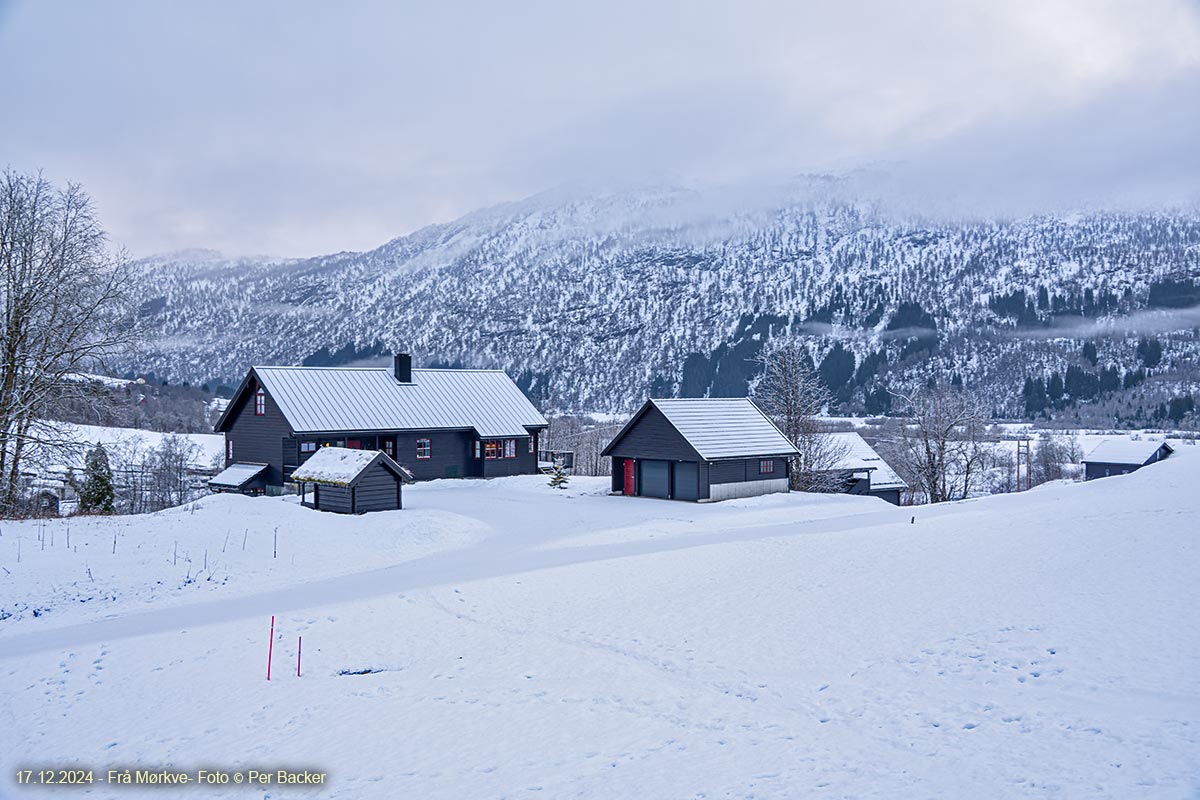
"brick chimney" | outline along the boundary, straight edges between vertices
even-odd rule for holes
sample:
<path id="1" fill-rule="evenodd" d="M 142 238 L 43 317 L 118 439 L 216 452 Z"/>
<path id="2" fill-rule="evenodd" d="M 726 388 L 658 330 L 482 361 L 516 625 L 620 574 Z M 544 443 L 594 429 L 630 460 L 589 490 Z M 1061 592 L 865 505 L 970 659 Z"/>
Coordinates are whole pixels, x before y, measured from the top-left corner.
<path id="1" fill-rule="evenodd" d="M 406 353 L 394 354 L 393 363 L 394 378 L 401 383 L 412 383 L 412 358 L 410 354 Z"/>

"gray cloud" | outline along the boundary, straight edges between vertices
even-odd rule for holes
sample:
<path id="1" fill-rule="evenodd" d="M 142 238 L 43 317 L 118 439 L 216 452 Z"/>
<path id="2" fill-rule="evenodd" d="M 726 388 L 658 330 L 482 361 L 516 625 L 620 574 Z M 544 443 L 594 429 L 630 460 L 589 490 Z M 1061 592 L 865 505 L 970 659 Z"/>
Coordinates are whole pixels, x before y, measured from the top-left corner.
<path id="1" fill-rule="evenodd" d="M 0 102 L 9 112 L 0 131 L 0 161 L 22 170 L 45 168 L 52 180 L 79 179 L 91 190 L 114 237 L 138 255 L 186 246 L 290 256 L 372 247 L 419 226 L 565 183 L 596 180 L 704 186 L 775 181 L 788 175 L 886 164 L 896 202 L 948 212 L 1009 213 L 1083 203 L 1163 204 L 1186 201 L 1199 184 L 1200 13 L 1190 0 L 1042 0 L 999 4 L 928 0 L 899 4 L 717 2 L 456 4 L 225 2 L 185 5 L 143 0 L 104 4 L 0 2 Z"/>
<path id="2" fill-rule="evenodd" d="M 1051 327 L 1013 330 L 1008 335 L 1014 338 L 1047 339 L 1066 338 L 1122 338 L 1130 334 L 1145 335 L 1174 332 L 1200 326 L 1200 306 L 1169 310 L 1146 310 L 1123 316 L 1094 319 L 1078 317 L 1055 317 Z"/>

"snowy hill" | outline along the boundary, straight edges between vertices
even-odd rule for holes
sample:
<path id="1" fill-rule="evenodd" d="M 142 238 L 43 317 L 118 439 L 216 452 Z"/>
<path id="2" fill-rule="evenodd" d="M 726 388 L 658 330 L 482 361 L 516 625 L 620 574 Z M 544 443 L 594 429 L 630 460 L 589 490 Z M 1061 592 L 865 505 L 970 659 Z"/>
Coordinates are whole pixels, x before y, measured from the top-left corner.
<path id="1" fill-rule="evenodd" d="M 1199 790 L 1200 710 L 1200 550 L 1194 533 L 1200 460 L 1185 446 L 1178 456 L 1131 475 L 933 507 L 895 508 L 869 497 L 787 495 L 702 506 L 605 495 L 605 479 L 573 479 L 568 492 L 553 492 L 535 477 L 421 484 L 405 490 L 405 510 L 351 518 L 321 514 L 278 498 L 217 497 L 148 517 L 71 520 L 71 549 L 64 546 L 66 520 L 4 524 L 0 541 L 4 618 L 0 623 L 0 740 L 7 797 L 18 765 L 309 768 L 329 773 L 320 791 L 264 788 L 252 796 L 365 798 L 560 797 L 1192 797 Z M 272 681 L 265 681 L 270 615 L 276 615 Z M 249 797 L 233 784 L 203 789 L 205 797 Z M 158 796 L 162 790 L 132 788 L 120 796 Z M 302 677 L 294 674 L 302 635 Z M 118 795 L 101 784 L 94 796 Z"/>
<path id="2" fill-rule="evenodd" d="M 1102 212 L 1004 221 L 932 219 L 893 211 L 846 183 L 809 178 L 773 190 L 709 193 L 670 188 L 587 193 L 553 192 L 476 213 L 393 240 L 372 252 L 335 254 L 306 260 L 228 259 L 206 252 L 155 258 L 139 265 L 154 291 L 141 310 L 157 341 L 123 369 L 150 370 L 175 382 L 234 381 L 256 363 L 349 363 L 403 349 L 416 353 L 419 362 L 504 368 L 544 404 L 597 411 L 629 411 L 644 395 L 744 395 L 751 359 L 766 339 L 786 331 L 803 334 L 847 411 L 877 413 L 888 398 L 881 385 L 922 383 L 932 369 L 990 390 L 1000 413 L 1021 414 L 1023 379 L 1082 369 L 1068 390 L 1075 402 L 1124 390 L 1129 396 L 1115 413 L 1143 419 L 1174 391 L 1193 389 L 1200 300 L 1200 214 L 1194 210 L 1148 213 Z M 1144 337 L 1158 337 L 1151 350 L 1137 348 Z M 1098 347 L 1095 354 L 1081 350 L 1089 339 Z"/>

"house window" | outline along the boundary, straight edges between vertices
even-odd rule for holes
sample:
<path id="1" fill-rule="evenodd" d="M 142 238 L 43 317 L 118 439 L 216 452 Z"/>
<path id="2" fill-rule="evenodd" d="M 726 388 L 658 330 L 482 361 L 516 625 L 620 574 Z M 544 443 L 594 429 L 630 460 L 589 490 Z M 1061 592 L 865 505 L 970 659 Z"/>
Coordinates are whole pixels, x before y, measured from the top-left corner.
<path id="1" fill-rule="evenodd" d="M 490 459 L 497 459 L 501 457 L 501 443 L 493 440 L 485 442 L 485 458 Z"/>
<path id="2" fill-rule="evenodd" d="M 475 459 L 481 458 L 481 442 L 477 439 L 474 444 L 474 455 Z"/>
<path id="3" fill-rule="evenodd" d="M 257 416 L 261 416 L 265 415 L 265 390 L 260 386 L 256 391 L 254 397 L 254 414 Z"/>
<path id="4" fill-rule="evenodd" d="M 528 453 L 534 453 L 536 449 L 537 434 L 534 434 L 529 437 L 528 442 Z"/>
<path id="5" fill-rule="evenodd" d="M 312 453 L 316 451 L 317 447 L 317 443 L 312 441 L 304 441 L 299 443 L 299 452 L 304 453 Z"/>
<path id="6" fill-rule="evenodd" d="M 775 472 L 775 461 L 772 459 L 765 459 L 759 461 L 759 474 L 770 474 Z"/>
<path id="7" fill-rule="evenodd" d="M 429 459 L 431 456 L 431 442 L 429 438 L 416 439 L 416 459 Z"/>
<path id="8" fill-rule="evenodd" d="M 390 438 L 383 440 L 383 452 L 390 457 L 394 457 L 395 453 L 395 441 Z"/>
<path id="9" fill-rule="evenodd" d="M 233 458 L 233 443 L 231 439 L 226 439 L 226 459 L 232 462 Z"/>
<path id="10" fill-rule="evenodd" d="M 504 458 L 516 458 L 516 439 L 508 439 L 504 441 Z"/>

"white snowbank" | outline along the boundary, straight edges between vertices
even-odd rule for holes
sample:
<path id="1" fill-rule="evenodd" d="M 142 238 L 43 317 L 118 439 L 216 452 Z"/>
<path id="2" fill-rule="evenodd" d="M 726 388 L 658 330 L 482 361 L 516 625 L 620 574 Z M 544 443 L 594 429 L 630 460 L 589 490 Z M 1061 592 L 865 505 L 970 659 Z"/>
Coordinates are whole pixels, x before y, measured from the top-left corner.
<path id="1" fill-rule="evenodd" d="M 704 506 L 606 495 L 604 482 L 572 478 L 570 494 L 549 489 L 543 477 L 421 483 L 406 491 L 406 510 L 353 517 L 323 514 L 278 499 L 223 496 L 155 517 L 73 521 L 72 550 L 63 548 L 61 520 L 48 522 L 56 541 L 40 550 L 37 523 L 4 523 L 0 537 L 1 596 L 46 608 L 0 622 L 0 752 L 8 769 L 2 793 L 21 796 L 10 775 L 17 764 L 309 767 L 330 773 L 326 786 L 307 797 L 363 798 L 564 797 L 1106 797 L 1181 798 L 1197 794 L 1200 744 L 1200 553 L 1195 531 L 1200 460 L 1184 456 L 1119 477 L 933 507 L 897 508 L 869 499 L 791 496 Z M 241 798 L 265 793 L 231 785 L 203 789 L 202 796 Z M 191 583 L 205 547 L 220 580 Z M 270 615 L 276 615 L 272 681 L 265 681 Z M 105 591 L 88 597 L 85 561 Z M 303 637 L 303 677 L 295 677 L 298 638 Z M 171 563 L 175 538 L 191 563 Z M 272 526 L 279 525 L 279 558 L 271 555 Z M 161 796 L 134 788 L 121 797 Z M 271 797 L 302 796 L 270 786 Z"/>

